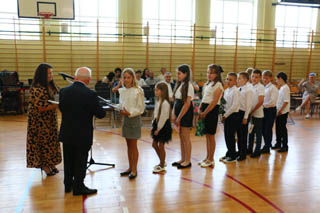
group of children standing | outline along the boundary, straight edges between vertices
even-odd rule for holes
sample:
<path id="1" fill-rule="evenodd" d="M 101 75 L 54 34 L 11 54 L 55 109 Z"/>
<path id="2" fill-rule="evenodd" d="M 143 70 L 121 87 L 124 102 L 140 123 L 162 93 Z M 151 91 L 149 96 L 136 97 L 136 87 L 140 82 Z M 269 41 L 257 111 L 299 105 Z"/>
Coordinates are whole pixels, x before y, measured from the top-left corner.
<path id="1" fill-rule="evenodd" d="M 224 71 L 220 65 L 210 64 L 207 70 L 207 82 L 203 89 L 203 97 L 201 102 L 199 115 L 204 121 L 204 133 L 206 137 L 207 155 L 205 159 L 198 163 L 202 167 L 210 167 L 214 166 L 215 139 L 222 96 L 226 102 L 221 120 L 224 124 L 224 133 L 227 150 L 226 155 L 219 159 L 225 163 L 245 160 L 247 155 L 254 158 L 266 153 L 270 153 L 270 148 L 279 149 L 278 152 L 288 152 L 288 137 L 286 124 L 290 106 L 290 90 L 287 84 L 287 75 L 281 72 L 276 75 L 276 81 L 280 91 L 271 82 L 273 78 L 272 72 L 268 71 L 253 70 L 250 76 L 249 71 L 237 73 L 228 73 L 226 80 L 227 88 L 225 92 L 221 75 Z M 184 63 L 177 68 L 177 83 L 173 92 L 174 102 L 172 110 L 171 109 L 167 83 L 163 82 L 156 83 L 155 94 L 158 99 L 155 107 L 151 133 L 153 140 L 153 146 L 160 160 L 159 164 L 155 166 L 153 172 L 164 172 L 166 167 L 165 156 L 165 144 L 171 140 L 172 132 L 171 121 L 179 133 L 181 149 L 181 159 L 171 164 L 180 169 L 191 167 L 191 146 L 190 134 L 193 124 L 193 109 L 192 100 L 195 91 L 191 82 L 191 68 Z M 133 180 L 137 175 L 137 168 L 138 156 L 137 141 L 141 136 L 141 115 L 144 111 L 144 101 L 143 90 L 137 85 L 135 74 L 130 67 L 123 71 L 122 76 L 124 87 L 119 90 L 120 98 L 121 114 L 125 116 L 122 128 L 122 136 L 126 138 L 128 149 L 129 168 L 119 175 L 128 177 Z M 272 147 L 272 128 L 276 119 L 276 144 Z M 262 136 L 265 143 L 261 150 Z M 236 151 L 236 134 L 237 136 L 238 151 Z M 264 85 L 260 83 L 262 78 Z M 254 140 L 256 144 L 254 149 Z"/>

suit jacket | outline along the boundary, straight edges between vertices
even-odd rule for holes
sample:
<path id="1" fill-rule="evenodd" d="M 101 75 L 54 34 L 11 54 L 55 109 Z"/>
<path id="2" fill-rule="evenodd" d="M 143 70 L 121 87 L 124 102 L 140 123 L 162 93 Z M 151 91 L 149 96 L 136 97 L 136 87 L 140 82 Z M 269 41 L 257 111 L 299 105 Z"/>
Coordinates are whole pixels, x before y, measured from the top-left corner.
<path id="1" fill-rule="evenodd" d="M 59 107 L 62 114 L 62 119 L 59 136 L 60 141 L 66 144 L 74 145 L 78 146 L 87 147 L 92 145 L 93 137 L 93 116 L 96 116 L 97 118 L 101 118 L 105 117 L 106 113 L 99 104 L 99 100 L 95 91 L 91 90 L 81 82 L 74 82 L 73 84 L 60 90 L 59 97 Z"/>

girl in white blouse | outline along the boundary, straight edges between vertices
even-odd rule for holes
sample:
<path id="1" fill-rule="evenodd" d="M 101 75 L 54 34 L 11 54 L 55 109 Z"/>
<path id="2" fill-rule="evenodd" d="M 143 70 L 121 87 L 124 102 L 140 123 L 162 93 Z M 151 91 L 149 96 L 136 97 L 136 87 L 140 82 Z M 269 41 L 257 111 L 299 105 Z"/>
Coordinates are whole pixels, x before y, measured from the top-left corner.
<path id="1" fill-rule="evenodd" d="M 178 81 L 175 88 L 174 93 L 175 102 L 172 115 L 174 123 L 178 127 L 181 147 L 181 160 L 176 162 L 172 163 L 172 166 L 176 166 L 180 169 L 187 168 L 191 167 L 191 147 L 190 132 L 192 127 L 193 121 L 193 107 L 191 102 L 194 95 L 194 89 L 192 83 L 190 82 L 191 72 L 189 65 L 184 64 L 177 67 L 177 77 Z"/>
<path id="2" fill-rule="evenodd" d="M 120 173 L 121 176 L 129 175 L 129 179 L 134 179 L 137 175 L 138 150 L 137 145 L 137 141 L 141 136 L 141 128 L 142 124 L 141 119 L 141 115 L 145 109 L 144 97 L 144 93 L 142 89 L 138 85 L 134 72 L 132 68 L 126 68 L 122 74 L 123 83 L 124 87 L 119 89 L 120 99 L 120 104 L 119 104 L 122 109 L 120 112 L 123 116 L 122 131 L 122 135 L 126 140 L 128 149 L 128 153 L 129 167 L 125 172 Z"/>
<path id="3" fill-rule="evenodd" d="M 214 166 L 214 155 L 216 143 L 215 140 L 215 136 L 217 127 L 220 101 L 224 90 L 222 80 L 221 74 L 223 70 L 221 66 L 213 64 L 208 65 L 207 73 L 207 77 L 208 81 L 204 87 L 204 94 L 200 106 L 200 118 L 204 119 L 204 134 L 206 135 L 207 149 L 207 157 L 202 161 L 198 163 L 202 167 L 207 167 Z"/>
<path id="4" fill-rule="evenodd" d="M 152 125 L 153 127 L 151 133 L 153 140 L 153 146 L 160 160 L 160 164 L 155 166 L 153 171 L 154 173 L 165 172 L 165 155 L 166 157 L 165 148 L 165 143 L 169 143 L 171 139 L 172 135 L 172 130 L 171 126 L 170 117 L 171 109 L 169 99 L 168 87 L 165 82 L 161 82 L 156 85 L 155 90 L 155 95 L 159 98 L 155 106 L 154 115 L 154 119 Z"/>

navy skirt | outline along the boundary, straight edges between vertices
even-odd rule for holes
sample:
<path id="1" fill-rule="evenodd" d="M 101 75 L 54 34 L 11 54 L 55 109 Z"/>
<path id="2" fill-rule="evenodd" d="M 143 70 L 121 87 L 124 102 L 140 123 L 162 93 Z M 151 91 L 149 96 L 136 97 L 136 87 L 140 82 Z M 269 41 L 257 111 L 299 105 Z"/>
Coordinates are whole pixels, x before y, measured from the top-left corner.
<path id="1" fill-rule="evenodd" d="M 218 120 L 219 109 L 219 105 L 216 105 L 206 116 L 204 119 L 204 134 L 206 134 L 215 135 L 216 133 L 217 126 Z M 201 108 L 201 112 L 204 112 L 209 105 L 210 104 L 202 103 Z"/>
<path id="2" fill-rule="evenodd" d="M 184 116 L 182 118 L 180 124 L 181 127 L 193 127 L 193 106 L 191 102 L 188 110 Z M 175 109 L 174 107 L 175 115 L 178 119 L 178 117 L 183 107 L 184 103 L 181 99 L 176 99 L 175 104 Z"/>
<path id="3" fill-rule="evenodd" d="M 159 132 L 158 135 L 154 135 L 154 133 L 157 129 L 157 123 L 156 119 L 155 119 L 152 124 L 152 128 L 151 135 L 154 141 L 160 142 L 163 143 L 169 143 L 170 140 L 171 142 L 172 136 L 172 130 L 171 123 L 169 119 L 167 120 L 162 128 Z"/>

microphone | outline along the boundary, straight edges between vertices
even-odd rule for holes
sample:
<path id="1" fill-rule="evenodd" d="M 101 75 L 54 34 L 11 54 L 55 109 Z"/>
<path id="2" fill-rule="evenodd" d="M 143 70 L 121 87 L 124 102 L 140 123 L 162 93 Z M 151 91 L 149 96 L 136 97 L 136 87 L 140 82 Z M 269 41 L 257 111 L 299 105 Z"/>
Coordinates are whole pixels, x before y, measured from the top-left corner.
<path id="1" fill-rule="evenodd" d="M 70 75 L 66 74 L 62 72 L 58 72 L 58 75 L 62 76 L 64 80 L 68 80 L 66 79 L 69 78 L 73 80 L 74 80 L 74 77 Z"/>

